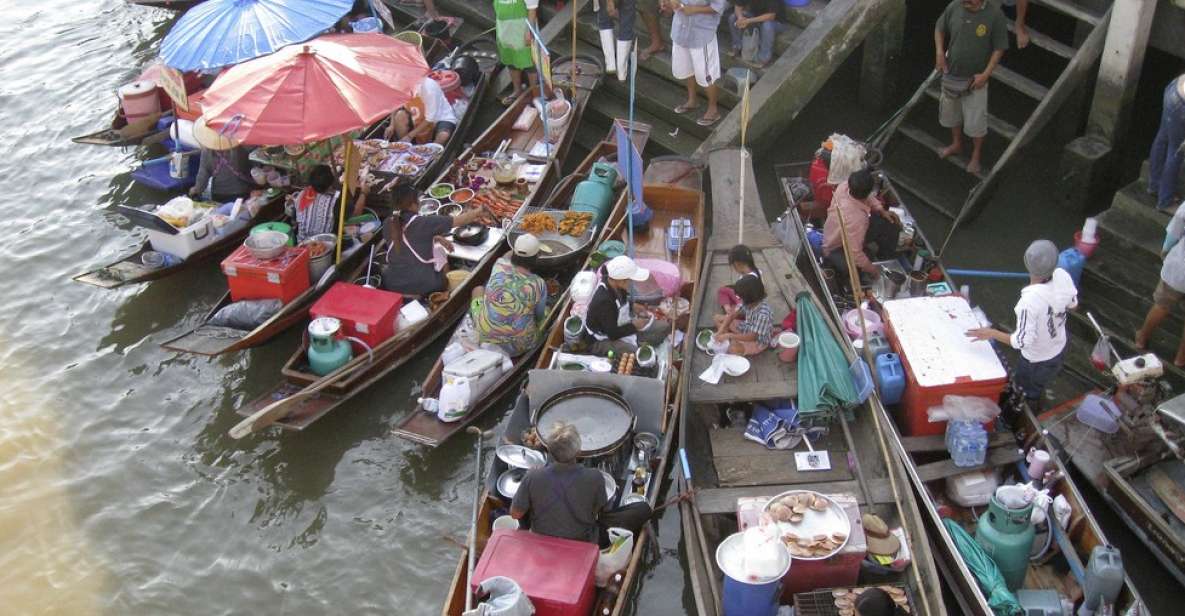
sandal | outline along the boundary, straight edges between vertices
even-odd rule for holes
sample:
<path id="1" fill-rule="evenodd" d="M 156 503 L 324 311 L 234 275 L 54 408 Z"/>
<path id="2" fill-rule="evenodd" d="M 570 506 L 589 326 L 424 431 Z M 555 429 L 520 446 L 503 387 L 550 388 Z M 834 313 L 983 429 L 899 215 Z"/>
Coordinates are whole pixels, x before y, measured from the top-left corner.
<path id="1" fill-rule="evenodd" d="M 518 93 L 512 93 L 500 99 L 501 104 L 506 107 L 508 107 L 512 105 L 518 97 Z"/>
<path id="2" fill-rule="evenodd" d="M 677 106 L 673 109 L 674 112 L 681 115 L 693 111 L 698 108 L 698 104 L 692 105 L 688 105 L 684 103 Z"/>
<path id="3" fill-rule="evenodd" d="M 722 117 L 718 114 L 710 118 L 706 115 L 698 119 L 696 123 L 701 126 L 711 126 L 718 122 Z"/>

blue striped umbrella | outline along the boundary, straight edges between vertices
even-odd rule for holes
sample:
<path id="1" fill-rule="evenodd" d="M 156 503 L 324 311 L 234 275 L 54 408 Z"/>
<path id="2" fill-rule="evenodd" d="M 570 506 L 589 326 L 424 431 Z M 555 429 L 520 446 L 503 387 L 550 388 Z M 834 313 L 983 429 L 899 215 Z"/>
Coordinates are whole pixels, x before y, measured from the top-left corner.
<path id="1" fill-rule="evenodd" d="M 166 36 L 161 48 L 161 56 L 166 65 L 184 71 L 220 68 L 269 54 L 287 45 L 308 40 L 336 24 L 353 6 L 352 0 L 207 0 L 188 11 Z"/>

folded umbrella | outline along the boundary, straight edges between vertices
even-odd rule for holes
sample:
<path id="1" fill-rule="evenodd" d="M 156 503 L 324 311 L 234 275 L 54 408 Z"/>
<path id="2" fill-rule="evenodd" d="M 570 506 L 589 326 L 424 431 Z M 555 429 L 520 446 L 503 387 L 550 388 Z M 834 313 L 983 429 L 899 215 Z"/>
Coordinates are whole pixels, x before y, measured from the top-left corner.
<path id="1" fill-rule="evenodd" d="M 429 69 L 423 55 L 417 46 L 389 37 L 370 34 L 337 34 L 323 36 L 303 44 L 290 46 L 270 55 L 236 65 L 223 73 L 205 93 L 204 115 L 209 127 L 234 131 L 226 137 L 247 145 L 295 145 L 326 139 L 367 126 L 411 100 Z"/>
<path id="2" fill-rule="evenodd" d="M 166 36 L 161 46 L 161 57 L 168 66 L 184 71 L 215 69 L 236 64 L 275 52 L 284 46 L 305 41 L 335 25 L 353 6 L 352 0 L 208 0 L 187 11 Z"/>
<path id="3" fill-rule="evenodd" d="M 830 410 L 836 411 L 857 404 L 859 399 L 845 355 L 813 301 L 810 292 L 800 292 L 796 299 L 798 332 L 801 337 L 801 345 L 797 363 L 798 377 L 799 415 L 808 415 L 815 412 Z"/>

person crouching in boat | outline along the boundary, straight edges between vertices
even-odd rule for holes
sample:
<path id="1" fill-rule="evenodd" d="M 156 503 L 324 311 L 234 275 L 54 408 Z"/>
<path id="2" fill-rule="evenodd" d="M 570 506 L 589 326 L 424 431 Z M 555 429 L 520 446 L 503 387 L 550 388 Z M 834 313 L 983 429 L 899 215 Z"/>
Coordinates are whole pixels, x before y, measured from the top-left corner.
<path id="1" fill-rule="evenodd" d="M 523 234 L 516 239 L 511 253 L 498 259 L 494 264 L 487 284 L 474 289 L 470 315 L 478 343 L 483 347 L 491 347 L 511 357 L 516 357 L 535 349 L 540 335 L 540 327 L 546 316 L 548 293 L 545 281 L 531 270 L 537 268 L 539 254 L 551 251 L 532 234 Z"/>
<path id="2" fill-rule="evenodd" d="M 836 190 L 824 226 L 823 252 L 826 263 L 840 274 L 839 278 L 845 279 L 848 266 L 844 253 L 843 236 L 846 232 L 848 248 L 862 277 L 874 282 L 880 275 L 880 269 L 873 261 L 890 259 L 895 256 L 901 225 L 896 215 L 884 207 L 880 198 L 875 194 L 876 182 L 871 172 L 867 168 L 851 173 L 848 180 L 840 184 Z"/>
<path id="3" fill-rule="evenodd" d="M 599 470 L 579 465 L 577 458 L 582 449 L 581 438 L 576 427 L 560 421 L 544 441 L 551 460 L 546 466 L 530 470 L 524 477 L 512 499 L 510 515 L 521 522 L 526 522 L 532 532 L 550 536 L 595 543 L 607 548 L 609 544 L 608 527 L 623 528 L 637 535 L 654 512 L 647 502 L 635 503 L 609 510 L 604 478 Z"/>
<path id="4" fill-rule="evenodd" d="M 391 114 L 389 124 L 384 134 L 385 139 L 416 143 L 422 137 L 426 137 L 438 144 L 444 145 L 456 129 L 458 120 L 455 111 L 437 81 L 426 75 L 420 83 L 417 96 L 406 105 L 397 109 Z"/>
<path id="5" fill-rule="evenodd" d="M 737 244 L 729 251 L 728 260 L 730 267 L 739 275 L 738 282 L 746 277 L 754 277 L 761 281 L 761 274 L 756 266 L 751 249 L 743 244 Z M 744 304 L 736 292 L 736 284 L 735 284 L 722 286 L 718 291 L 717 295 L 718 301 L 726 314 L 732 314 Z"/>
<path id="6" fill-rule="evenodd" d="M 247 197 L 255 184 L 250 175 L 252 165 L 249 159 L 250 148 L 235 143 L 217 131 L 207 126 L 203 116 L 195 122 L 193 134 L 200 147 L 200 162 L 194 185 L 189 192 L 190 196 L 197 198 L 209 189 L 211 199 L 218 203 L 232 202 L 241 197 Z"/>
<path id="7" fill-rule="evenodd" d="M 420 215 L 419 194 L 411 185 L 401 184 L 392 189 L 392 198 L 396 212 L 388 220 L 384 233 L 388 243 L 386 258 L 387 262 L 381 276 L 383 289 L 412 297 L 426 297 L 432 293 L 448 290 L 446 277 L 447 251 L 453 247 L 445 237 L 454 227 L 464 226 L 476 221 L 486 214 L 485 208 L 471 209 L 456 216 L 439 215 Z"/>
<path id="8" fill-rule="evenodd" d="M 294 196 L 292 204 L 292 215 L 296 222 L 297 230 L 297 241 L 301 242 L 318 234 L 336 234 L 337 225 L 340 217 L 341 193 L 337 187 L 333 172 L 328 165 L 319 165 L 311 170 L 309 176 L 309 185 Z M 361 215 L 365 207 L 369 184 L 364 183 L 360 188 L 349 216 Z"/>
<path id="9" fill-rule="evenodd" d="M 611 351 L 618 355 L 636 352 L 639 345 L 645 342 L 657 347 L 670 333 L 671 322 L 652 316 L 645 316 L 645 310 L 639 305 L 634 307 L 640 316 L 632 317 L 628 295 L 631 281 L 640 282 L 649 279 L 650 271 L 640 267 L 629 257 L 624 255 L 613 258 L 602 267 L 600 273 L 601 281 L 598 285 L 588 306 L 586 316 L 586 332 L 592 339 L 591 349 L 594 354 L 605 356 Z"/>
<path id="10" fill-rule="evenodd" d="M 766 296 L 764 286 L 759 277 L 744 276 L 734 285 L 736 293 L 743 304 L 739 308 L 724 315 L 716 315 L 715 320 L 718 328 L 714 338 L 718 341 L 727 341 L 729 345 L 728 353 L 739 355 L 755 355 L 769 348 L 773 332 L 772 311 L 765 300 Z"/>

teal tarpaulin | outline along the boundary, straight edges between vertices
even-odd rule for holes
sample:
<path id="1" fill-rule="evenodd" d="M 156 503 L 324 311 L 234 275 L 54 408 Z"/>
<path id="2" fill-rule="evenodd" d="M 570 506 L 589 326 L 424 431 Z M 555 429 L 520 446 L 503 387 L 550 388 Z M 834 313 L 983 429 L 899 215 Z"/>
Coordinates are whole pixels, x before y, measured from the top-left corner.
<path id="1" fill-rule="evenodd" d="M 798 294 L 796 298 L 798 334 L 801 338 L 801 346 L 797 363 L 799 408 L 800 415 L 828 410 L 837 411 L 855 404 L 859 398 L 845 355 L 815 304 L 811 293 L 805 291 Z"/>
<path id="2" fill-rule="evenodd" d="M 952 536 L 958 550 L 968 568 L 975 576 L 979 586 L 996 616 L 1023 616 L 1024 612 L 1015 595 L 1009 590 L 999 569 L 992 559 L 968 533 L 955 522 L 949 519 L 943 519 L 943 523 Z"/>

